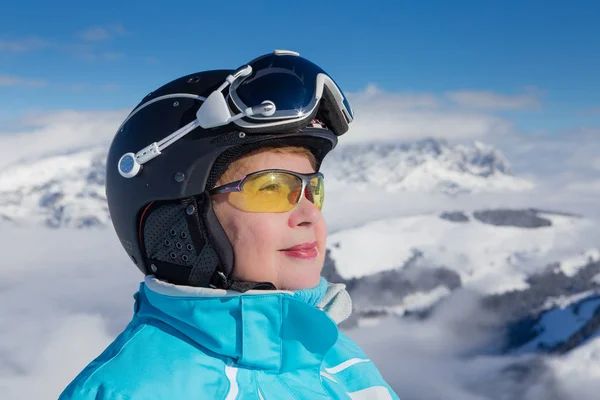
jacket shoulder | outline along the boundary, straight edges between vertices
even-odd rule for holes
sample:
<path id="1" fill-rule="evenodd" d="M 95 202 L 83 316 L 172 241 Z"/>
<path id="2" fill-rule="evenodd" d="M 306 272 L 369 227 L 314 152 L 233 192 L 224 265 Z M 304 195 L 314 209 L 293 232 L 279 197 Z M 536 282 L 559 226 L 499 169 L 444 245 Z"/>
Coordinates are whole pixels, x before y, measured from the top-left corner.
<path id="1" fill-rule="evenodd" d="M 65 389 L 59 397 L 59 400 L 82 399 L 80 400 L 91 399 L 106 399 L 123 400 L 128 399 L 120 393 L 113 393 L 105 386 L 102 388 L 94 388 L 89 385 L 90 380 L 106 365 L 110 363 L 121 351 L 143 328 L 143 325 L 134 324 L 132 321 L 99 356 L 89 363 L 74 379 Z"/>
<path id="2" fill-rule="evenodd" d="M 357 394 L 354 398 L 364 398 L 357 395 L 360 393 L 371 399 L 399 399 L 383 377 L 377 367 L 358 345 L 341 331 L 335 344 L 325 356 L 321 373 L 331 384 L 339 384 L 344 386 L 347 392 Z"/>
<path id="3" fill-rule="evenodd" d="M 143 323 L 138 323 L 127 327 L 107 348 L 104 352 L 89 364 L 69 385 L 60 396 L 58 400 L 89 400 L 172 399 L 172 400 L 187 399 L 194 396 L 202 398 L 201 394 L 211 393 L 210 398 L 221 398 L 220 393 L 227 394 L 229 382 L 225 374 L 225 362 L 208 354 L 196 344 L 169 331 L 170 327 Z"/>

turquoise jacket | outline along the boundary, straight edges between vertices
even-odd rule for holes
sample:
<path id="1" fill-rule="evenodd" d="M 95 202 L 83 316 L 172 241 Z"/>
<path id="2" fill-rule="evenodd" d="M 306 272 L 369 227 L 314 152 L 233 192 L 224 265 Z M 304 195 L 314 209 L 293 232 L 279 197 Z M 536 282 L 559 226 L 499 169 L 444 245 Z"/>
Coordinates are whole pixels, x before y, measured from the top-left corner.
<path id="1" fill-rule="evenodd" d="M 160 399 L 171 400 L 214 399 L 298 400 L 303 399 L 398 399 L 375 366 L 353 341 L 338 330 L 337 322 L 349 315 L 350 299 L 342 285 L 328 285 L 326 294 L 316 306 L 295 297 L 294 292 L 274 291 L 250 291 L 243 294 L 221 290 L 175 286 L 151 277 L 146 277 L 135 296 L 134 316 L 124 331 L 68 385 L 58 400 L 130 400 Z"/>

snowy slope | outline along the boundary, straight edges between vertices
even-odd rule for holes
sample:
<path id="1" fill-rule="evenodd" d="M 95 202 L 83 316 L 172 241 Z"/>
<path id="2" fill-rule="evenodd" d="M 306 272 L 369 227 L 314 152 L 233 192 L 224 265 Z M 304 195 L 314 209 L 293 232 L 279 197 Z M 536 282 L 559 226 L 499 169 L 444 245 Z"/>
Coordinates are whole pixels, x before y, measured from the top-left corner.
<path id="1" fill-rule="evenodd" d="M 431 265 L 445 267 L 457 273 L 463 285 L 487 294 L 501 293 L 506 291 L 524 289 L 528 287 L 527 279 L 530 275 L 544 271 L 550 263 L 565 260 L 554 268 L 571 274 L 590 260 L 598 259 L 598 249 L 581 248 L 581 243 L 572 239 L 578 235 L 584 235 L 592 223 L 584 218 L 538 212 L 537 219 L 549 221 L 550 225 L 541 224 L 535 228 L 526 228 L 514 226 L 500 226 L 479 220 L 471 215 L 463 213 L 468 220 L 464 222 L 454 221 L 432 214 L 387 219 L 373 222 L 362 226 L 333 233 L 328 238 L 328 244 L 338 273 L 345 279 L 357 278 L 403 267 L 418 253 Z"/>

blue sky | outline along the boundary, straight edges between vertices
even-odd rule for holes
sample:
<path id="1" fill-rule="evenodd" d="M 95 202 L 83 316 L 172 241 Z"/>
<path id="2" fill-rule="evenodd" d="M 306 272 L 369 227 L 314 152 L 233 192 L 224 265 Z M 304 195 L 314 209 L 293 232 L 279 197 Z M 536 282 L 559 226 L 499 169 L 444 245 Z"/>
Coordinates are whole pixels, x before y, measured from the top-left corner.
<path id="1" fill-rule="evenodd" d="M 225 2 L 191 1 L 163 2 L 125 1 L 78 2 L 19 1 L 0 5 L 0 123 L 21 113 L 34 110 L 107 110 L 131 107 L 149 91 L 183 74 L 214 68 L 234 68 L 259 55 L 277 48 L 292 49 L 320 65 L 334 77 L 346 92 L 359 92 L 374 83 L 382 92 L 428 94 L 447 100 L 445 93 L 467 92 L 486 93 L 498 102 L 505 95 L 512 106 L 490 105 L 485 112 L 512 120 L 523 131 L 557 131 L 600 125 L 600 3 L 596 1 L 377 1 L 348 3 L 339 1 L 232 1 Z"/>

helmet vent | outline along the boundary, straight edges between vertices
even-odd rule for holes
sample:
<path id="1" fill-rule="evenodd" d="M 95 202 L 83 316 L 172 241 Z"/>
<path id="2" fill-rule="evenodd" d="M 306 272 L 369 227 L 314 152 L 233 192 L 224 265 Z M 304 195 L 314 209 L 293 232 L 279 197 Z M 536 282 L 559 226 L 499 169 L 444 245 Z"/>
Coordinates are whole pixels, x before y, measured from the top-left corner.
<path id="1" fill-rule="evenodd" d="M 193 243 L 193 237 L 190 233 L 187 220 L 186 207 L 180 203 L 163 203 L 156 204 L 149 210 L 143 226 L 143 239 L 145 254 L 148 259 L 183 267 L 189 269 L 189 285 L 200 286 L 206 286 L 207 280 L 211 275 L 219 261 L 217 254 L 207 240 L 204 227 L 201 239 L 198 243 Z M 161 267 L 161 263 L 156 263 L 159 267 L 156 276 L 160 279 L 162 275 L 160 269 L 169 267 Z M 168 276 L 168 271 L 164 273 Z M 179 239 L 174 240 L 175 236 Z"/>

